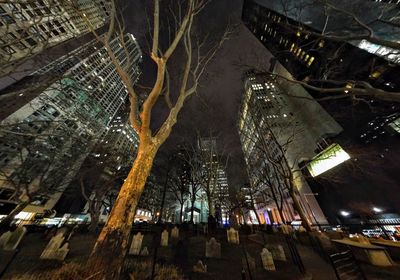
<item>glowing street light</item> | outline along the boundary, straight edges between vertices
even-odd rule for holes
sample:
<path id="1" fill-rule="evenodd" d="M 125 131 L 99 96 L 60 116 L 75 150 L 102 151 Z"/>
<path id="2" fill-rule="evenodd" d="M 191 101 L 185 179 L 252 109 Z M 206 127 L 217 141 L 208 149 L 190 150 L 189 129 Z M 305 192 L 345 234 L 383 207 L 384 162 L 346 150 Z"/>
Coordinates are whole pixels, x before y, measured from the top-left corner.
<path id="1" fill-rule="evenodd" d="M 345 217 L 349 216 L 350 214 L 350 212 L 342 210 L 341 212 L 340 210 L 340 214 Z"/>
<path id="2" fill-rule="evenodd" d="M 376 213 L 381 213 L 383 210 L 382 209 L 377 207 L 373 207 L 372 210 Z"/>

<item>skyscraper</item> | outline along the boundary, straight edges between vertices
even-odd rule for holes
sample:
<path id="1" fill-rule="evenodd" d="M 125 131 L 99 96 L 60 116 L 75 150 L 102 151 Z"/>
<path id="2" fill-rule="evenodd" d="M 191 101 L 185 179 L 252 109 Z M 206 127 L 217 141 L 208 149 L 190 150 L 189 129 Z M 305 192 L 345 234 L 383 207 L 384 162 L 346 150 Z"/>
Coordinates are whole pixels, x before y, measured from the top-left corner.
<path id="1" fill-rule="evenodd" d="M 227 202 L 229 199 L 229 195 L 228 180 L 224 164 L 221 157 L 219 155 L 217 145 L 217 138 L 213 137 L 206 137 L 198 139 L 198 150 L 201 155 L 201 159 L 203 163 L 202 169 L 203 177 L 210 178 L 204 182 L 208 185 L 207 187 L 212 195 L 211 199 L 213 200 L 212 204 L 214 207 L 214 214 L 218 221 L 225 224 L 229 219 L 228 214 Z M 205 193 L 205 197 L 209 198 Z"/>
<path id="2" fill-rule="evenodd" d="M 108 0 L 76 0 L 72 1 L 52 0 L 40 0 L 36 1 L 3 1 L 0 5 L 0 66 L 5 67 L 20 59 L 29 57 L 59 43 L 88 32 L 92 29 L 96 29 L 104 25 L 107 21 L 109 17 L 109 6 L 110 4 Z"/>
<path id="3" fill-rule="evenodd" d="M 311 224 L 326 223 L 326 219 L 314 197 L 310 188 L 300 172 L 301 162 L 314 157 L 318 148 L 320 139 L 325 135 L 331 135 L 338 134 L 342 128 L 327 114 L 317 102 L 303 101 L 310 96 L 304 91 L 297 91 L 297 96 L 293 96 L 290 91 L 284 88 L 271 76 L 249 72 L 244 79 L 244 90 L 238 124 L 239 133 L 250 182 L 250 186 L 246 192 L 247 200 L 251 195 L 252 203 L 256 204 L 256 210 L 260 221 L 275 222 L 292 221 L 300 218 L 293 208 L 294 201 L 293 196 L 300 201 L 303 212 L 307 213 L 308 219 Z"/>
<path id="4" fill-rule="evenodd" d="M 321 137 L 315 158 L 305 162 L 302 170 L 313 190 L 319 193 L 318 198 L 330 222 L 335 223 L 343 217 L 341 210 L 360 216 L 374 216 L 374 207 L 384 208 L 386 213 L 399 212 L 398 201 L 397 183 L 400 179 L 393 167 L 398 160 L 399 149 L 398 140 L 399 108 L 398 103 L 390 101 L 398 99 L 397 93 L 400 89 L 399 74 L 400 69 L 398 51 L 389 48 L 390 42 L 395 42 L 400 30 L 396 24 L 398 7 L 394 1 L 330 1 L 331 7 L 325 11 L 324 2 L 308 5 L 312 1 L 285 1 L 286 5 L 282 5 L 282 1 L 251 0 L 245 1 L 242 18 L 249 30 L 275 57 L 271 62 L 269 70 L 277 79 L 283 91 L 295 96 L 300 91 L 305 91 L 299 84 L 303 83 L 309 94 L 309 101 L 317 100 L 321 105 L 340 125 L 343 129 L 340 133 L 326 134 Z M 324 152 L 344 155 L 335 142 L 352 158 L 335 168 L 325 169 L 332 166 L 321 159 L 328 156 Z M 347 88 L 366 88 L 374 89 L 382 95 L 363 95 L 354 97 Z M 374 38 L 367 40 L 364 26 L 356 23 L 353 14 L 373 30 Z M 345 88 L 343 91 L 334 93 L 315 90 L 313 88 Z M 352 40 L 348 39 L 350 35 L 358 35 Z M 299 81 L 293 84 L 292 79 Z M 319 171 L 313 170 L 315 166 Z"/>
<path id="5" fill-rule="evenodd" d="M 9 200 L 30 201 L 38 206 L 29 205 L 25 212 L 42 212 L 53 207 L 78 170 L 83 161 L 95 144 L 109 127 L 110 123 L 127 98 L 127 92 L 115 69 L 105 49 L 93 41 L 43 68 L 8 88 L 5 95 L 9 103 L 9 108 L 2 117 L 0 164 L 2 180 L 1 188 L 7 190 Z M 124 48 L 117 37 L 109 43 L 121 66 L 126 67 L 134 82 L 138 79 L 140 73 L 138 64 L 141 60 L 141 52 L 135 38 L 130 34 L 126 34 Z M 127 130 L 129 137 L 133 140 L 134 135 Z M 62 168 L 65 164 L 70 168 Z"/>

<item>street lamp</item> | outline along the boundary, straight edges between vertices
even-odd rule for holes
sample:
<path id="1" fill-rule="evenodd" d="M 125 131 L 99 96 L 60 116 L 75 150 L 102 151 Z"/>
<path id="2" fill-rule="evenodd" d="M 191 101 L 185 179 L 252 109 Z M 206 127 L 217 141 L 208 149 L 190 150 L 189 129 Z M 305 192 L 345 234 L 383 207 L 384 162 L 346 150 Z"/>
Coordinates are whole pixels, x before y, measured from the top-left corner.
<path id="1" fill-rule="evenodd" d="M 383 212 L 383 209 L 377 207 L 373 207 L 372 209 L 375 213 L 379 213 Z"/>
<path id="2" fill-rule="evenodd" d="M 350 212 L 343 210 L 341 210 L 340 213 L 343 217 L 346 217 L 350 215 Z"/>

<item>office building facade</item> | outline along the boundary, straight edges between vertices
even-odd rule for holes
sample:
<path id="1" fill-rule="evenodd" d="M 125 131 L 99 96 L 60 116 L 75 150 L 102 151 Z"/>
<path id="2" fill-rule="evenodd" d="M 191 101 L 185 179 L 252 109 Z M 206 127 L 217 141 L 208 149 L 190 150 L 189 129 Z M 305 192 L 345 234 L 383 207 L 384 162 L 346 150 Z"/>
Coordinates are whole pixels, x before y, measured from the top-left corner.
<path id="1" fill-rule="evenodd" d="M 41 0 L 37 1 L 3 1 L 0 5 L 0 65 L 6 67 L 18 60 L 32 56 L 46 49 L 71 38 L 76 37 L 101 27 L 108 21 L 109 17 L 110 4 L 108 0 L 76 0 L 72 1 L 52 0 Z"/>
<path id="2" fill-rule="evenodd" d="M 248 202 L 251 196 L 259 220 L 263 223 L 277 223 L 288 222 L 300 219 L 299 213 L 295 212 L 293 196 L 300 202 L 303 212 L 307 214 L 309 224 L 325 224 L 327 221 L 316 200 L 313 193 L 300 172 L 300 164 L 314 157 L 322 139 L 327 135 L 337 135 L 342 129 L 317 102 L 303 101 L 311 97 L 304 91 L 295 90 L 297 96 L 293 96 L 291 91 L 282 87 L 272 76 L 250 72 L 244 77 L 244 89 L 238 123 L 239 134 L 246 163 L 250 184 L 245 194 Z M 289 191 L 293 188 L 293 194 Z"/>
<path id="3" fill-rule="evenodd" d="M 295 95 L 300 91 L 305 91 L 302 86 L 288 81 L 295 79 L 305 82 L 312 86 L 323 88 L 347 88 L 362 87 L 367 84 L 380 91 L 391 93 L 399 92 L 400 88 L 399 74 L 400 70 L 398 52 L 378 43 L 372 43 L 366 40 L 339 41 L 319 36 L 324 32 L 331 34 L 339 34 L 340 30 L 347 30 L 353 19 L 338 11 L 333 11 L 327 23 L 322 2 L 315 5 L 305 5 L 308 1 L 288 1 L 286 8 L 278 1 L 251 0 L 244 3 L 242 18 L 249 31 L 276 57 L 271 62 L 269 72 L 278 76 L 277 81 L 283 91 Z M 318 198 L 330 223 L 342 222 L 344 217 L 341 213 L 350 213 L 363 216 L 373 216 L 375 207 L 382 208 L 386 212 L 398 213 L 400 210 L 396 202 L 399 198 L 396 190 L 399 177 L 392 167 L 398 161 L 399 141 L 398 125 L 400 108 L 397 103 L 388 99 L 370 96 L 362 96 L 353 99 L 345 96 L 349 91 L 333 93 L 322 92 L 305 87 L 309 93 L 309 99 L 318 101 L 343 129 L 340 133 L 326 134 L 321 139 L 315 160 L 322 163 L 321 156 L 326 152 L 330 153 L 335 150 L 337 155 L 346 156 L 333 144 L 339 144 L 351 159 L 329 171 L 313 170 L 312 158 L 302 170 L 314 192 L 319 192 Z M 395 25 L 396 19 L 393 14 L 399 9 L 393 1 L 342 1 L 338 0 L 331 3 L 340 8 L 345 7 L 366 22 L 371 29 L 375 31 L 378 39 L 392 41 L 397 35 L 400 29 Z M 381 12 L 386 21 L 373 20 Z M 361 26 L 349 30 L 354 33 L 361 32 Z M 286 10 L 290 5 L 293 9 Z M 304 13 L 298 13 L 302 8 Z"/>
<path id="4" fill-rule="evenodd" d="M 7 111 L 1 122 L 1 159 L 0 163 L 2 180 L 1 188 L 10 201 L 31 201 L 25 212 L 36 213 L 52 209 L 79 169 L 83 161 L 100 140 L 106 141 L 104 137 L 110 137 L 110 141 L 118 144 L 120 149 L 125 142 L 130 143 L 128 150 L 131 151 L 137 145 L 135 135 L 125 122 L 122 127 L 116 128 L 117 113 L 126 102 L 128 93 L 105 49 L 92 42 L 75 51 L 73 55 L 66 55 L 9 88 L 6 94 L 13 112 Z M 125 49 L 116 37 L 110 44 L 114 53 L 122 66 L 127 68 L 134 82 L 140 77 L 139 64 L 141 60 L 141 52 L 135 38 L 130 34 L 125 34 Z M 41 84 L 40 77 L 63 71 L 63 75 L 55 75 L 54 80 Z M 32 86 L 32 80 L 37 96 L 31 94 L 24 100 L 25 93 L 30 91 L 27 85 Z M 121 137 L 114 135 L 121 128 Z"/>

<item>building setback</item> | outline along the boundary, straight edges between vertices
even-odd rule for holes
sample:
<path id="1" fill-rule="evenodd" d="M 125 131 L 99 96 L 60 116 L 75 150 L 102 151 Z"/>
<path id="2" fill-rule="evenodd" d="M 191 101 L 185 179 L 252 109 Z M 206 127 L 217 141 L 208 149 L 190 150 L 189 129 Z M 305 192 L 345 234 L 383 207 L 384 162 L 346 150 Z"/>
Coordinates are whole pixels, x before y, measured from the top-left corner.
<path id="1" fill-rule="evenodd" d="M 102 137 L 118 132 L 111 121 L 117 119 L 116 114 L 125 103 L 128 94 L 104 48 L 98 46 L 94 40 L 70 54 L 64 56 L 7 89 L 7 96 L 13 97 L 11 106 L 15 111 L 4 116 L 1 122 L 2 128 L 0 142 L 0 174 L 2 178 L 0 189 L 4 195 L 3 200 L 20 201 L 28 200 L 32 202 L 24 212 L 41 212 L 52 209 L 94 146 Z M 117 58 L 128 71 L 134 82 L 140 77 L 139 64 L 141 60 L 141 52 L 135 38 L 130 34 L 126 34 L 124 48 L 117 38 L 113 39 L 110 45 Z M 125 127 L 125 131 L 132 141 L 131 147 L 134 148 L 134 134 Z M 23 98 L 29 92 L 28 103 L 18 102 L 18 98 Z M 46 80 L 43 87 L 41 78 L 52 77 L 50 82 Z M 33 97 L 27 85 L 36 88 Z M 116 143 L 122 142 L 117 138 Z M 31 194 L 36 196 L 27 198 Z"/>

